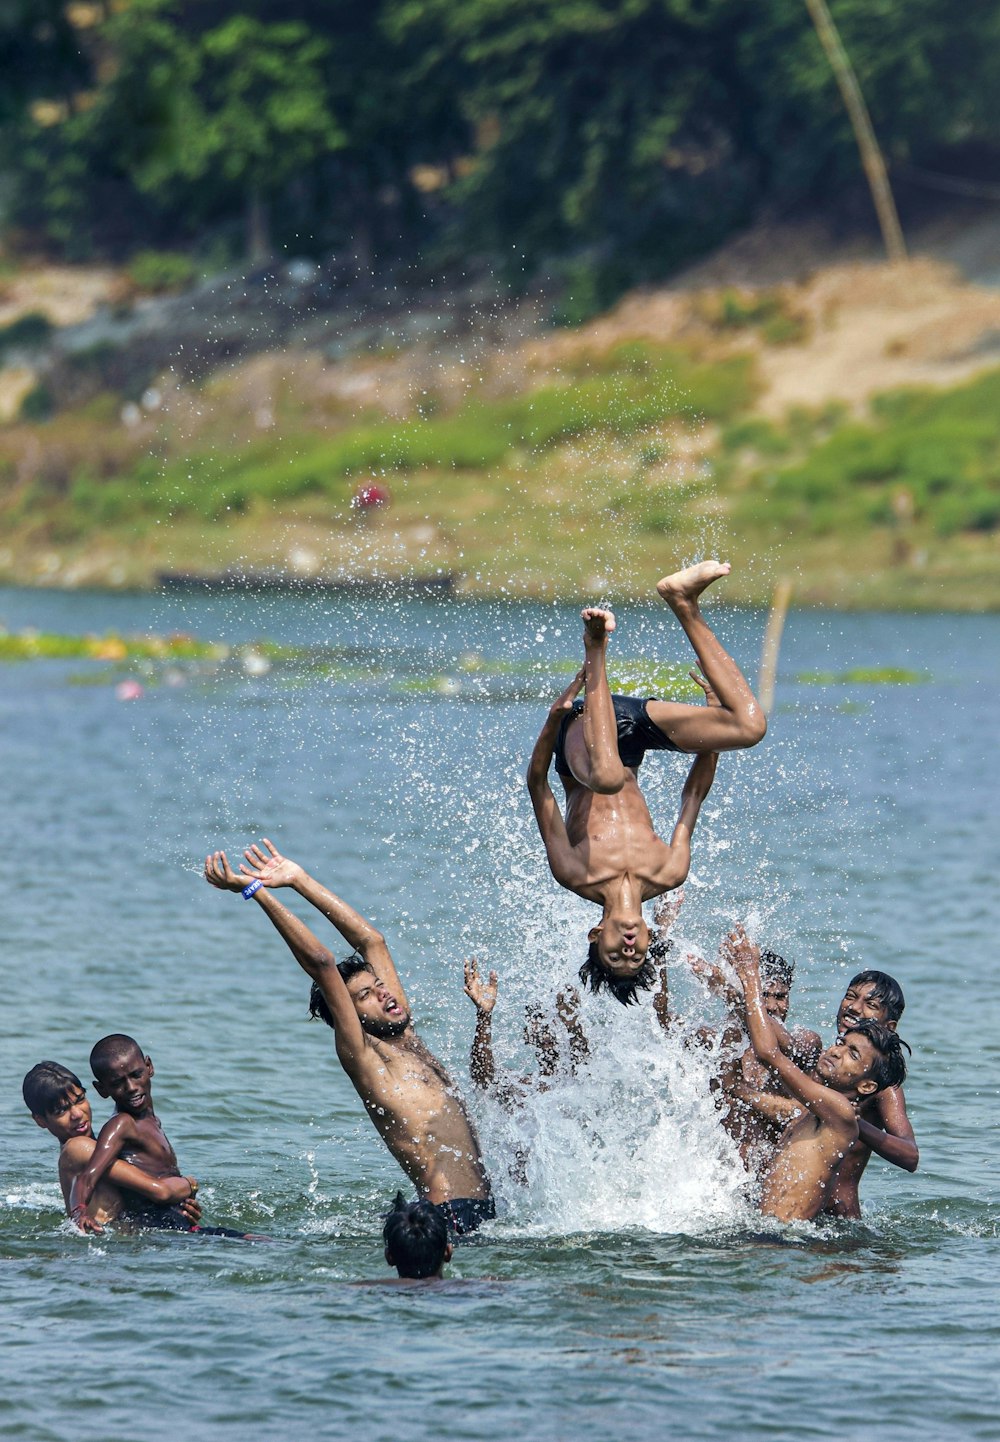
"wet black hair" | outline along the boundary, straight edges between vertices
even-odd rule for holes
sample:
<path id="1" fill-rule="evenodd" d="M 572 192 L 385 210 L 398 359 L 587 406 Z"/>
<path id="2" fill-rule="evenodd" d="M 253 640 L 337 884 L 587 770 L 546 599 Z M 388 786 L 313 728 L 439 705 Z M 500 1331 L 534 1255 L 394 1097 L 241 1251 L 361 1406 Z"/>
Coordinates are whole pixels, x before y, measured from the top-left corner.
<path id="1" fill-rule="evenodd" d="M 656 969 L 648 954 L 642 965 L 634 974 L 627 976 L 614 976 L 601 962 L 596 941 L 589 945 L 588 958 L 577 974 L 585 988 L 596 994 L 606 989 L 625 1007 L 638 1002 L 638 991 L 651 989 L 656 980 Z"/>
<path id="2" fill-rule="evenodd" d="M 874 997 L 881 1002 L 890 1021 L 898 1021 L 904 1011 L 905 1005 L 902 989 L 897 981 L 888 974 L 876 969 L 866 969 L 854 976 L 848 984 L 847 990 L 862 984 L 874 984 Z"/>
<path id="3" fill-rule="evenodd" d="M 22 1085 L 22 1097 L 32 1115 L 44 1117 L 52 1113 L 71 1090 L 86 1091 L 80 1079 L 67 1068 L 57 1063 L 45 1060 L 33 1066 L 25 1076 Z"/>
<path id="4" fill-rule="evenodd" d="M 760 972 L 763 979 L 779 980 L 790 988 L 794 978 L 795 964 L 793 960 L 788 960 L 772 950 L 762 950 L 760 954 Z"/>
<path id="5" fill-rule="evenodd" d="M 309 1016 L 314 1019 L 319 1019 L 333 1029 L 334 1024 L 331 1012 L 319 984 L 315 982 L 311 986 L 309 1002 Z M 366 971 L 374 975 L 373 967 L 356 951 L 337 964 L 337 968 L 345 983 L 361 971 Z"/>
<path id="6" fill-rule="evenodd" d="M 112 1034 L 97 1042 L 90 1053 L 90 1065 L 95 1078 L 100 1081 L 111 1065 L 133 1049 L 144 1057 L 142 1049 L 134 1039 L 124 1034 Z"/>
<path id="7" fill-rule="evenodd" d="M 872 1043 L 879 1055 L 869 1074 L 876 1084 L 879 1091 L 889 1087 L 902 1085 L 907 1073 L 906 1061 L 902 1049 L 911 1050 L 908 1044 L 899 1037 L 896 1032 L 883 1024 L 870 1019 L 864 1019 L 848 1029 L 845 1035 L 857 1033 L 867 1037 Z"/>
<path id="8" fill-rule="evenodd" d="M 441 1270 L 448 1241 L 448 1229 L 444 1215 L 438 1207 L 429 1201 L 407 1202 L 401 1193 L 397 1193 L 393 1208 L 386 1216 L 383 1228 L 383 1236 L 388 1259 L 397 1270 L 400 1277 L 422 1279 L 434 1276 Z"/>

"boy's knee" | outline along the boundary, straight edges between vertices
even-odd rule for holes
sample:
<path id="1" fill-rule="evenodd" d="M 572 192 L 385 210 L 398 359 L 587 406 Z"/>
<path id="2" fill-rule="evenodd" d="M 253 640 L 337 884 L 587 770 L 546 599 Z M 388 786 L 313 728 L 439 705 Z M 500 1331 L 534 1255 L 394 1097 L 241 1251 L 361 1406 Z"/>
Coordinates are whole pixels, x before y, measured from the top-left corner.
<path id="1" fill-rule="evenodd" d="M 614 794 L 622 790 L 625 782 L 625 769 L 620 763 L 616 768 L 596 768 L 592 767 L 589 782 L 589 789 L 599 794 Z"/>
<path id="2" fill-rule="evenodd" d="M 759 743 L 765 736 L 767 729 L 767 719 L 761 707 L 758 703 L 754 708 L 745 714 L 741 723 L 741 738 L 743 747 L 751 747 Z"/>

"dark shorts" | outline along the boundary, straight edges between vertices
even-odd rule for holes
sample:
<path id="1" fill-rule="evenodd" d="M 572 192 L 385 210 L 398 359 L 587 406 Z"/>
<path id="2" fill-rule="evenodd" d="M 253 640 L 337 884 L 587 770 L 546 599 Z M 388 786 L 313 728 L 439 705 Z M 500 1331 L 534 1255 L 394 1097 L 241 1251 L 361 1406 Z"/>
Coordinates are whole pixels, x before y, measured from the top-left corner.
<path id="1" fill-rule="evenodd" d="M 176 1231 L 199 1235 L 237 1238 L 243 1240 L 249 1239 L 248 1234 L 223 1227 L 193 1225 L 177 1205 L 159 1207 L 155 1206 L 141 1209 L 127 1209 L 121 1215 L 122 1221 L 137 1229 L 146 1229 Z"/>
<path id="2" fill-rule="evenodd" d="M 437 1209 L 444 1217 L 448 1225 L 449 1233 L 456 1237 L 461 1237 L 477 1231 L 484 1221 L 495 1219 L 496 1213 L 495 1201 L 491 1195 L 485 1198 L 472 1199 L 468 1198 L 453 1199 L 437 1205 Z"/>
<path id="3" fill-rule="evenodd" d="M 676 752 L 680 750 L 670 739 L 649 717 L 647 709 L 648 701 L 656 698 L 642 698 L 613 694 L 612 698 L 617 725 L 619 755 L 623 765 L 638 769 L 647 750 L 663 750 Z M 572 713 L 566 716 L 560 726 L 554 750 L 555 769 L 561 777 L 573 777 L 565 758 L 565 738 L 568 727 L 574 718 L 582 713 L 585 701 L 578 699 L 574 704 Z"/>

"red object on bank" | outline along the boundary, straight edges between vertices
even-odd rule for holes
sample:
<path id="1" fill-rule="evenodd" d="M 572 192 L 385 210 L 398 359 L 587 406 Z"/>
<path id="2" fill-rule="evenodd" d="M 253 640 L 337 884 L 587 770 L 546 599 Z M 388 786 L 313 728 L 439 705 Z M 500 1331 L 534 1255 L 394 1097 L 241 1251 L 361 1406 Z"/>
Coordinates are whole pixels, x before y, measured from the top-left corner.
<path id="1" fill-rule="evenodd" d="M 390 498 L 388 490 L 374 483 L 366 483 L 358 488 L 352 500 L 353 509 L 366 510 L 389 506 Z"/>

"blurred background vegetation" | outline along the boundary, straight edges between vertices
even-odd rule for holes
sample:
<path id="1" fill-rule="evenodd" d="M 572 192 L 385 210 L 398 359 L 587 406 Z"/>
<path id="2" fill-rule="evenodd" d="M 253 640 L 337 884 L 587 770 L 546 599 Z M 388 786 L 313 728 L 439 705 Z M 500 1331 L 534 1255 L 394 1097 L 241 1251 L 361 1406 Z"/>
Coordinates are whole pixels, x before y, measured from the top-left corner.
<path id="1" fill-rule="evenodd" d="M 233 555 L 270 515 L 287 528 L 342 528 L 364 563 L 464 568 L 485 588 L 499 584 L 499 552 L 538 590 L 564 561 L 570 590 L 592 580 L 593 529 L 615 524 L 651 547 L 733 536 L 776 555 L 801 543 L 829 561 L 816 600 L 837 600 L 837 576 L 861 570 L 856 603 L 930 603 L 930 577 L 966 576 L 963 604 L 1000 604 L 991 551 L 1000 521 L 999 378 L 990 367 L 989 316 L 961 353 L 982 352 L 947 388 L 893 384 L 888 339 L 886 394 L 780 408 L 768 400 L 768 355 L 817 345 L 836 308 L 774 283 L 710 287 L 658 334 L 625 325 L 558 358 L 493 362 L 478 350 L 464 385 L 443 379 L 454 353 L 428 367 L 402 363 L 436 301 L 467 303 L 465 331 L 543 288 L 542 320 L 550 327 L 586 327 L 632 287 L 661 283 L 761 219 L 823 215 L 832 228 L 871 227 L 871 205 L 842 98 L 802 0 L 367 0 L 0 0 L 0 303 L 20 272 L 42 264 L 113 268 L 102 328 L 69 328 L 29 301 L 0 306 L 0 363 L 17 382 L 0 437 L 0 514 L 18 546 L 0 550 L 0 576 L 67 578 L 63 555 L 99 539 L 127 581 L 148 582 L 158 564 L 209 564 L 204 528 L 229 528 Z M 1000 198 L 1000 7 L 992 0 L 834 0 L 832 8 L 894 181 L 922 176 L 959 194 Z M 359 534 L 351 500 L 364 477 L 392 478 L 394 547 L 373 545 L 382 516 Z M 236 378 L 232 362 L 270 350 L 287 358 L 284 374 Z M 295 352 L 345 376 L 361 356 L 376 382 L 326 383 Z M 141 331 L 134 306 L 180 300 Z M 102 579 L 101 564 L 80 564 L 78 583 Z M 874 580 L 887 556 L 898 569 L 892 582 Z"/>

